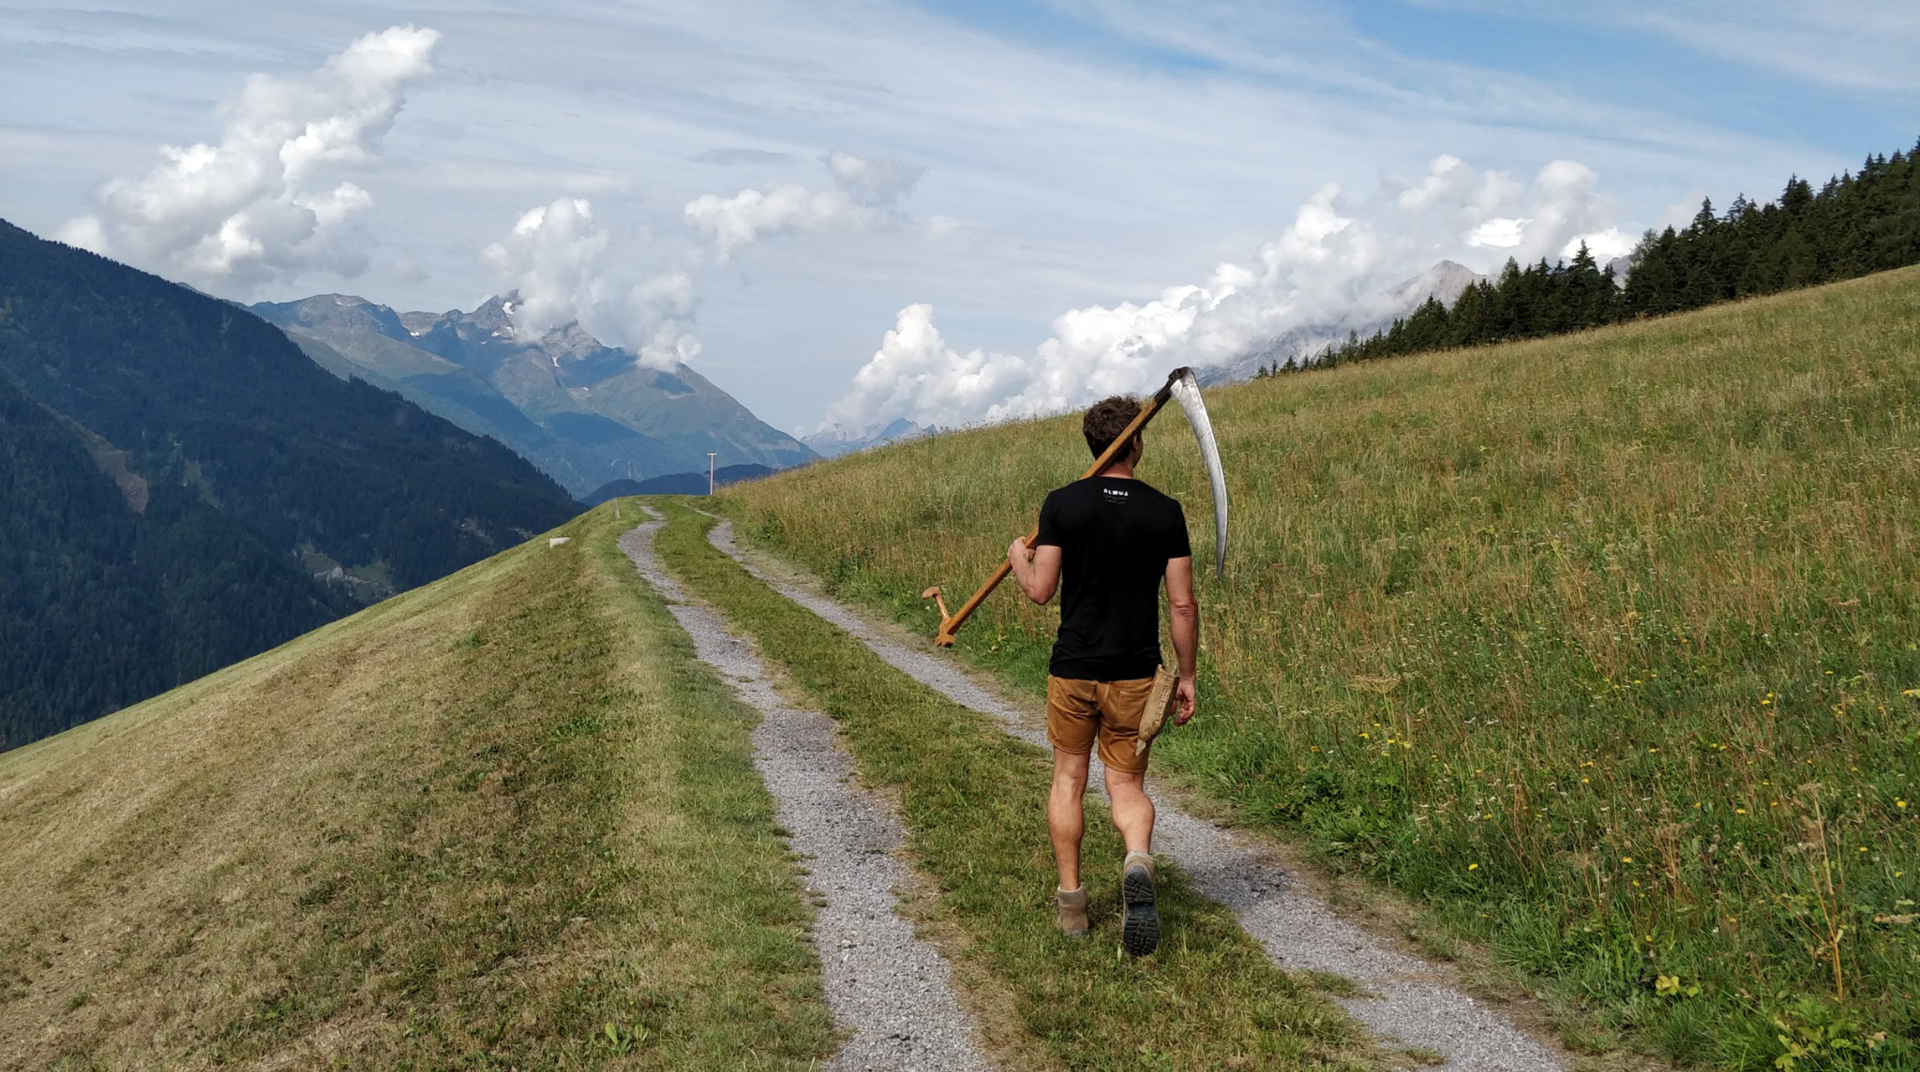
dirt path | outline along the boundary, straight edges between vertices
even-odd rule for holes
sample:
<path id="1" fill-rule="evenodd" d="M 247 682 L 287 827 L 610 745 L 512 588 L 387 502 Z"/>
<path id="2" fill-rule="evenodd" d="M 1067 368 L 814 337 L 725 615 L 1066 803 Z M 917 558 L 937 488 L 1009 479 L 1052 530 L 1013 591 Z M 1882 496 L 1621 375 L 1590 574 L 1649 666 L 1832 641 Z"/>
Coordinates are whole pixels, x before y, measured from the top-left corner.
<path id="1" fill-rule="evenodd" d="M 1444 968 L 1392 949 L 1309 894 L 1293 873 L 1252 839 L 1187 814 L 1163 787 L 1154 787 L 1157 815 L 1154 849 L 1178 862 L 1202 894 L 1235 910 L 1244 929 L 1261 943 L 1275 962 L 1286 969 L 1322 971 L 1344 976 L 1375 996 L 1340 1001 L 1353 1016 L 1395 1046 L 1438 1052 L 1447 1059 L 1445 1067 L 1466 1072 L 1548 1072 L 1566 1069 L 1564 1057 L 1516 1027 L 1495 1008 L 1450 984 Z M 1043 727 L 972 678 L 952 660 L 936 656 L 930 648 L 913 648 L 837 603 L 760 567 L 734 543 L 730 522 L 722 521 L 710 531 L 709 541 L 772 588 L 860 640 L 885 661 L 960 704 L 998 719 L 1012 735 L 1048 749 Z M 1099 786 L 1102 773 L 1095 769 L 1089 782 Z"/>
<path id="2" fill-rule="evenodd" d="M 618 543 L 693 640 L 697 656 L 715 668 L 741 699 L 761 712 L 764 719 L 751 735 L 755 764 L 775 802 L 777 820 L 789 831 L 792 850 L 808 858 L 807 886 L 822 902 L 814 926 L 827 1003 L 837 1025 L 851 1033 L 829 1066 L 849 1072 L 934 1069 L 987 1070 L 968 1018 L 955 999 L 946 962 L 932 946 L 914 937 L 911 925 L 895 913 L 895 891 L 909 882 L 908 870 L 893 854 L 903 834 L 891 811 L 854 785 L 852 760 L 837 744 L 833 722 L 821 713 L 788 707 L 773 689 L 767 672 L 750 645 L 729 633 L 718 615 L 688 602 L 680 587 L 659 568 L 652 551 L 653 535 L 664 522 L 657 518 L 622 535 Z"/>

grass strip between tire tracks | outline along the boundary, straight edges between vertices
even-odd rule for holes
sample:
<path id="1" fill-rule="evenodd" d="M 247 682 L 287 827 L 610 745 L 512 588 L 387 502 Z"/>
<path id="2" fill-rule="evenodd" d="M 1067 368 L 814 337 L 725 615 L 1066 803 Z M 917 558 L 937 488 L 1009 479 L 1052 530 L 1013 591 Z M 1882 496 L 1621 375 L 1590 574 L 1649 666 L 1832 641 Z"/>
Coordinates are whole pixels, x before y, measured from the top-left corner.
<path id="1" fill-rule="evenodd" d="M 841 725 L 863 779 L 898 795 L 913 855 L 938 888 L 938 908 L 963 935 L 957 955 L 983 971 L 988 987 L 1011 1007 L 1024 1039 L 991 1041 L 1025 1064 L 1086 1069 L 1287 1067 L 1370 1068 L 1371 1053 L 1350 1020 L 1319 993 L 1273 966 L 1226 909 L 1196 896 L 1175 867 L 1163 868 L 1161 897 L 1164 939 L 1158 954 L 1134 962 L 1118 949 L 1118 868 L 1122 846 L 1108 823 L 1090 815 L 1086 856 L 1095 927 L 1092 940 L 1068 940 L 1054 930 L 1052 864 L 1042 814 L 1050 767 L 1040 752 L 892 668 L 854 639 L 766 587 L 704 539 L 713 519 L 666 501 L 669 523 L 656 537 L 663 562 L 695 593 L 755 640 L 762 655 L 785 672 L 808 700 Z"/>

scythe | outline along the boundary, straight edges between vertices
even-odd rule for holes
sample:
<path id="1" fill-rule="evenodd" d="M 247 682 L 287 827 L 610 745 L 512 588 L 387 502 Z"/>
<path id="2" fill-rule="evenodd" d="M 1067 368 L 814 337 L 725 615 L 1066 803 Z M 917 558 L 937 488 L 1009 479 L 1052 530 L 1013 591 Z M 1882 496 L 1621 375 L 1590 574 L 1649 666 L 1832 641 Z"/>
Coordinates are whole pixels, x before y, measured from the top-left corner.
<path id="1" fill-rule="evenodd" d="M 1105 468 L 1170 400 L 1176 402 L 1184 412 L 1198 442 L 1210 484 L 1215 516 L 1215 555 L 1216 577 L 1222 574 L 1227 537 L 1228 505 L 1224 474 L 1213 430 L 1192 370 L 1183 366 L 1170 374 L 1165 385 L 1148 400 L 1134 420 L 1093 463 L 1080 479 L 1090 478 Z M 1008 574 L 1012 567 L 1004 561 L 978 591 L 956 612 L 949 614 L 937 586 L 923 591 L 922 598 L 934 598 L 942 617 L 935 644 L 942 647 L 952 646 L 958 629 Z M 1030 547 L 1038 535 L 1038 525 L 1023 539 Z"/>

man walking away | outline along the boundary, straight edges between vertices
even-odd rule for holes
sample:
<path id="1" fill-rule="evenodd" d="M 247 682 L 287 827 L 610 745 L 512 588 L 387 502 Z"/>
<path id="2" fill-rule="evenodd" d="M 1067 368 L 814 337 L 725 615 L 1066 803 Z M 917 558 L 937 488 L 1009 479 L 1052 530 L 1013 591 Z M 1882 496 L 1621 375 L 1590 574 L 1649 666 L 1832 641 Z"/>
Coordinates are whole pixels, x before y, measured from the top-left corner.
<path id="1" fill-rule="evenodd" d="M 1044 605 L 1063 584 L 1060 628 L 1049 666 L 1047 730 L 1056 761 L 1046 815 L 1058 872 L 1057 902 L 1061 931 L 1076 937 L 1089 933 L 1088 896 L 1079 871 L 1084 821 L 1082 802 L 1095 745 L 1103 763 L 1114 823 L 1126 846 L 1122 880 L 1124 948 L 1134 957 L 1153 953 L 1160 939 L 1150 847 L 1155 808 L 1143 789 L 1150 748 L 1137 736 L 1160 660 L 1159 591 L 1164 579 L 1171 612 L 1171 633 L 1178 664 L 1176 724 L 1185 724 L 1194 714 L 1197 619 L 1190 546 L 1181 505 L 1134 476 L 1145 447 L 1139 436 L 1102 472 L 1051 492 L 1044 503 L 1034 546 L 1015 540 L 1007 554 L 1013 574 L 1028 599 Z M 1096 458 L 1125 431 L 1141 408 L 1132 399 L 1116 396 L 1093 405 L 1082 420 L 1085 440 Z"/>

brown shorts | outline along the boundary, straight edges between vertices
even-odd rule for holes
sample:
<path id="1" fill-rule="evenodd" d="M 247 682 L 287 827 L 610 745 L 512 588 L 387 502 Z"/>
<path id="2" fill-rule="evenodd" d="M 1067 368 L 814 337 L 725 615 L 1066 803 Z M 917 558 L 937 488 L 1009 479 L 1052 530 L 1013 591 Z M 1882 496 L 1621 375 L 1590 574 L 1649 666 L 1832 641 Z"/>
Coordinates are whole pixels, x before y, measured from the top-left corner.
<path id="1" fill-rule="evenodd" d="M 1136 756 L 1134 747 L 1142 718 L 1155 678 L 1104 682 L 1048 677 L 1047 739 L 1060 751 L 1084 755 L 1093 749 L 1097 738 L 1099 759 L 1110 769 L 1139 775 L 1147 769 L 1151 745 Z"/>

